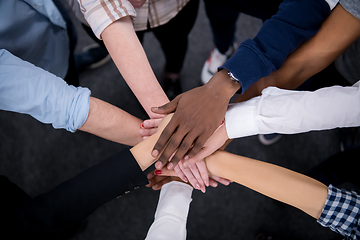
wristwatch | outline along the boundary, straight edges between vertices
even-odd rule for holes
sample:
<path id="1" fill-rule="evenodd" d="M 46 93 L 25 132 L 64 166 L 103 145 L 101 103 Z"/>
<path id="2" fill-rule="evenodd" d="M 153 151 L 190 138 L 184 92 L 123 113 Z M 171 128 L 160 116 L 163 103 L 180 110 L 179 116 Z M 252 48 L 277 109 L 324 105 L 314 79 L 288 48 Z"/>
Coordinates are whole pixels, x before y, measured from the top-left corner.
<path id="1" fill-rule="evenodd" d="M 230 78 L 232 81 L 240 84 L 239 80 L 234 76 L 232 72 L 228 71 L 228 74 Z"/>

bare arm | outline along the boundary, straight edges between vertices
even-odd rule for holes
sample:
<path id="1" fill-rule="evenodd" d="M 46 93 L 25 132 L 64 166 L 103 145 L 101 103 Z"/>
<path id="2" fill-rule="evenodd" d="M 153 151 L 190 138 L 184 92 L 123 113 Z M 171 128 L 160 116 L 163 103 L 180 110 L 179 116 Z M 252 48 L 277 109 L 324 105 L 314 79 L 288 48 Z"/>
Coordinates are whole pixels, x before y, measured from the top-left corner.
<path id="1" fill-rule="evenodd" d="M 296 172 L 268 163 L 236 155 L 223 151 L 218 151 L 206 159 L 207 166 L 210 173 L 229 179 L 274 199 L 281 201 L 297 208 L 317 219 L 319 218 L 327 197 L 327 187 L 323 184 L 311 178 Z"/>
<path id="2" fill-rule="evenodd" d="M 327 194 L 327 187 L 321 183 L 313 179 L 306 176 L 284 168 L 271 164 L 236 155 L 220 150 L 206 158 L 206 163 L 210 174 L 219 176 L 236 182 L 270 197 L 298 208 L 315 218 L 319 218 L 326 200 Z M 166 124 L 170 121 L 171 115 L 168 115 L 164 120 L 159 127 L 159 131 L 144 141 L 132 148 L 131 151 L 140 166 L 143 171 L 157 160 L 148 153 L 159 137 Z M 163 175 L 169 174 L 168 169 L 163 169 L 162 172 Z M 171 174 L 176 174 L 173 170 Z"/>
<path id="3" fill-rule="evenodd" d="M 339 4 L 338 4 L 328 18 L 323 23 L 318 33 L 312 38 L 306 42 L 288 57 L 281 68 L 277 71 L 272 73 L 268 76 L 261 79 L 250 87 L 245 93 L 237 98 L 236 102 L 244 101 L 256 96 L 260 95 L 262 90 L 269 86 L 276 86 L 283 89 L 295 89 L 310 77 L 324 69 L 339 56 L 356 40 L 360 37 L 360 20 L 355 17 L 348 12 Z"/>
<path id="4" fill-rule="evenodd" d="M 106 139 L 116 142 L 132 146 L 140 142 L 142 138 L 139 133 L 140 126 L 141 120 L 120 109 L 115 106 L 94 97 L 90 97 L 89 108 L 89 113 L 87 119 L 83 125 L 79 130 L 85 131 Z"/>
<path id="5" fill-rule="evenodd" d="M 133 92 L 145 110 L 151 118 L 157 118 L 160 116 L 151 111 L 151 107 L 160 106 L 168 102 L 168 99 L 157 80 L 152 70 L 142 46 L 135 33 L 132 22 L 131 17 L 127 16 L 120 19 L 114 22 L 104 29 L 101 35 L 110 54 L 118 69 Z"/>

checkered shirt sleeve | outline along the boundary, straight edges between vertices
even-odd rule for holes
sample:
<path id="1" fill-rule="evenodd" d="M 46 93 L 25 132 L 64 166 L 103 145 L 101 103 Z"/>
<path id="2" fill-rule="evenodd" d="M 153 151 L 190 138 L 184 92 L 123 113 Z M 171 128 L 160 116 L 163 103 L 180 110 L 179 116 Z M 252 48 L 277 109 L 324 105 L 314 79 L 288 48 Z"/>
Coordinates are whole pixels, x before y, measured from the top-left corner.
<path id="1" fill-rule="evenodd" d="M 81 12 L 83 13 L 86 20 L 88 22 L 94 33 L 100 40 L 101 38 L 101 34 L 105 28 L 111 24 L 119 19 L 127 16 L 131 16 L 132 18 L 136 17 L 136 13 L 131 3 L 127 0 L 77 0 L 79 3 Z"/>
<path id="2" fill-rule="evenodd" d="M 319 219 L 318 218 L 318 223 L 325 227 L 328 227 L 332 230 L 343 235 L 347 239 L 360 239 L 360 230 L 359 226 L 360 210 L 360 198 L 359 194 L 354 191 L 347 191 L 343 189 L 339 189 L 331 185 L 328 188 L 328 195 L 321 215 Z"/>

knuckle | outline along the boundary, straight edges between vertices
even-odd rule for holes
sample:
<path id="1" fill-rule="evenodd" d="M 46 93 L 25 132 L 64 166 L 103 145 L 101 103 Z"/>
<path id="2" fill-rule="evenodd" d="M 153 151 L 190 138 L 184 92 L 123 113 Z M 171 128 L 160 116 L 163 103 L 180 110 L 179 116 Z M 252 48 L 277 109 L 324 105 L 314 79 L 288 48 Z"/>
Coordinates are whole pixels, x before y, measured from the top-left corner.
<path id="1" fill-rule="evenodd" d="M 183 142 L 180 146 L 179 150 L 180 149 L 182 151 L 187 151 L 189 149 L 190 145 L 188 142 Z"/>
<path id="2" fill-rule="evenodd" d="M 176 149 L 179 145 L 178 141 L 174 140 L 171 140 L 169 143 L 168 147 L 170 147 L 172 149 Z"/>
<path id="3" fill-rule="evenodd" d="M 171 162 L 175 165 L 179 162 L 179 158 L 176 156 L 174 156 L 171 160 Z"/>

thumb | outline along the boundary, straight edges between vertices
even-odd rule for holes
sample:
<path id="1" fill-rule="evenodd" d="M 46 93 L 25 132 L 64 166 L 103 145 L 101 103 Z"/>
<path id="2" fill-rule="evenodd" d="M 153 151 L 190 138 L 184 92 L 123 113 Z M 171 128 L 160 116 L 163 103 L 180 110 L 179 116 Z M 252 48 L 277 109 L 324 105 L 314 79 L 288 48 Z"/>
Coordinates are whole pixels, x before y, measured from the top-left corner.
<path id="1" fill-rule="evenodd" d="M 151 110 L 153 113 L 162 114 L 168 114 L 175 111 L 177 107 L 180 97 L 181 96 L 178 96 L 170 102 L 159 107 L 152 107 Z"/>

